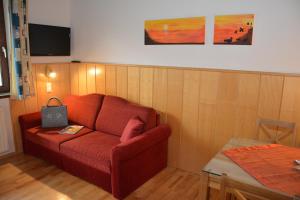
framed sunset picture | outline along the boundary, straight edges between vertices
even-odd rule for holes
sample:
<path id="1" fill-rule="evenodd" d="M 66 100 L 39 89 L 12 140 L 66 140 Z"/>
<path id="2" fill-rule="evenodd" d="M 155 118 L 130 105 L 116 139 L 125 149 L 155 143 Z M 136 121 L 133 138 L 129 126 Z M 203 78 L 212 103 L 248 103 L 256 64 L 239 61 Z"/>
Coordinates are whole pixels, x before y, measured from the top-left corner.
<path id="1" fill-rule="evenodd" d="M 205 17 L 194 17 L 190 18 L 185 18 L 169 19 L 153 20 L 149 20 L 145 21 L 145 25 L 144 29 L 145 33 L 145 45 L 185 45 L 189 44 L 196 45 L 203 45 L 205 42 Z"/>
<path id="2" fill-rule="evenodd" d="M 214 37 L 214 44 L 221 45 L 252 45 L 253 30 L 254 20 L 254 15 L 252 14 L 244 14 L 242 15 L 231 15 L 215 16 Z"/>

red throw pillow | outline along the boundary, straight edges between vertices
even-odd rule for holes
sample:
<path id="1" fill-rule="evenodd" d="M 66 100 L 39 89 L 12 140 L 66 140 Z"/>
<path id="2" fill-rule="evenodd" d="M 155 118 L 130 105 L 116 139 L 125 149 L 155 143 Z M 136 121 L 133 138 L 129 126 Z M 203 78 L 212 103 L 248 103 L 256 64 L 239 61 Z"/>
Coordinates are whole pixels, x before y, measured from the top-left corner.
<path id="1" fill-rule="evenodd" d="M 137 136 L 141 134 L 143 132 L 144 128 L 144 122 L 138 117 L 132 117 L 128 122 L 122 133 L 122 135 L 120 139 L 121 142 L 125 142 L 132 138 Z"/>

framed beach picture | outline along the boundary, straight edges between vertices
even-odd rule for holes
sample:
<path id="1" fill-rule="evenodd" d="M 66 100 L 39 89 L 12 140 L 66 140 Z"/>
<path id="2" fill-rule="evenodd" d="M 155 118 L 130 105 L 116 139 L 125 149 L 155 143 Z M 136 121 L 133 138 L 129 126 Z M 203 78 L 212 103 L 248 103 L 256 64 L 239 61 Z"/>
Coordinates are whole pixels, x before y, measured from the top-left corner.
<path id="1" fill-rule="evenodd" d="M 215 16 L 214 35 L 214 44 L 219 45 L 252 45 L 253 30 L 254 22 L 254 15 L 252 14 L 244 14 L 242 15 L 229 15 Z"/>
<path id="2" fill-rule="evenodd" d="M 144 29 L 145 33 L 145 45 L 203 45 L 205 42 L 205 17 L 193 17 L 191 18 L 185 18 L 169 19 L 153 20 L 149 20 L 145 21 L 145 25 Z"/>

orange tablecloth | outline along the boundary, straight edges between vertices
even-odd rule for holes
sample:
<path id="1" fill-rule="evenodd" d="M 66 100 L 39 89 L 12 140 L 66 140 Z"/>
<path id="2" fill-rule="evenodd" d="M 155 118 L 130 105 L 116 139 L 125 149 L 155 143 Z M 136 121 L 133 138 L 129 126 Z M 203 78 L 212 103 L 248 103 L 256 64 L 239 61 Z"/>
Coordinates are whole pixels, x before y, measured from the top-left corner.
<path id="1" fill-rule="evenodd" d="M 237 164 L 248 173 L 255 178 L 261 183 L 267 187 L 281 191 L 291 195 L 300 194 L 300 171 L 292 168 L 296 166 L 293 161 L 300 158 L 300 148 L 294 148 L 276 144 L 269 145 L 259 146 L 245 147 L 237 148 L 224 151 L 223 153 Z"/>

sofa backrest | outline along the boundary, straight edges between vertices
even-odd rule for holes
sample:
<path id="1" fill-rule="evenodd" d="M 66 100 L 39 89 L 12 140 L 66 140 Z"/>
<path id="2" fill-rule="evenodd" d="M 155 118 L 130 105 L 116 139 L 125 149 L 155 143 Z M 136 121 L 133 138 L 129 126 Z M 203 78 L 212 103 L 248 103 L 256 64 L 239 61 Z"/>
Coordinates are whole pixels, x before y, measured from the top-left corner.
<path id="1" fill-rule="evenodd" d="M 145 123 L 144 131 L 148 130 L 152 128 L 156 127 L 156 112 L 154 109 L 137 105 L 129 102 L 126 100 L 118 97 L 110 96 L 105 96 L 102 106 L 96 121 L 96 130 L 108 133 L 119 136 L 121 136 L 124 129 L 130 119 L 137 116 Z"/>
<path id="2" fill-rule="evenodd" d="M 104 95 L 98 94 L 88 94 L 90 95 L 78 96 L 74 96 L 76 95 L 69 96 L 64 99 L 64 103 L 67 107 L 68 113 L 68 119 L 72 122 L 76 124 L 82 125 L 91 129 L 94 129 L 95 122 L 102 104 L 104 97 Z"/>

